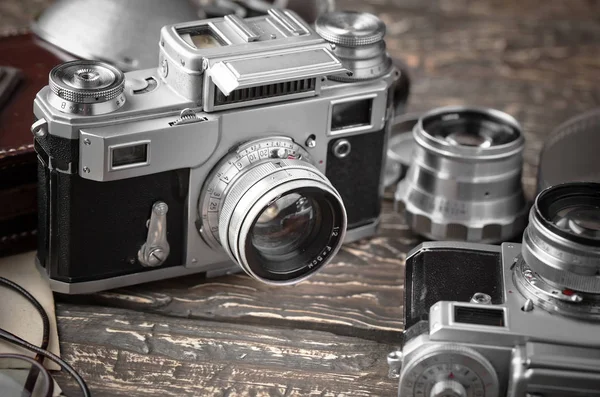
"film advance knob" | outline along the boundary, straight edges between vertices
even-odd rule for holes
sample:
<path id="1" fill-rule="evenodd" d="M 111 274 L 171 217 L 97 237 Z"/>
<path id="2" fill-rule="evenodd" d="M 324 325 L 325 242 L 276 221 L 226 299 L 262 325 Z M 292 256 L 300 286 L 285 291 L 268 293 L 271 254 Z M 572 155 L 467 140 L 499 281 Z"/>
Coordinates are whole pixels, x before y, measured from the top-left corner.
<path id="1" fill-rule="evenodd" d="M 386 46 L 383 39 L 386 31 L 385 24 L 376 16 L 368 13 L 350 12 L 333 12 L 320 16 L 315 25 L 316 31 L 322 38 L 331 43 L 333 52 L 352 74 L 346 75 L 335 75 L 329 76 L 330 79 L 343 82 L 350 82 L 380 78 L 390 71 L 392 66 L 392 61 L 386 52 Z"/>
<path id="2" fill-rule="evenodd" d="M 111 112 L 121 107 L 127 101 L 124 93 L 125 77 L 122 71 L 111 65 L 103 62 L 84 60 L 76 60 L 59 65 L 52 69 L 49 75 L 49 90 L 48 99 L 51 105 L 62 112 L 83 115 L 97 115 Z"/>
<path id="3" fill-rule="evenodd" d="M 373 44 L 382 40 L 385 34 L 385 24 L 378 18 L 372 14 L 360 12 L 345 12 L 339 11 L 322 15 L 316 22 L 315 26 L 318 34 L 330 43 L 337 44 L 348 47 L 353 47 Z"/>

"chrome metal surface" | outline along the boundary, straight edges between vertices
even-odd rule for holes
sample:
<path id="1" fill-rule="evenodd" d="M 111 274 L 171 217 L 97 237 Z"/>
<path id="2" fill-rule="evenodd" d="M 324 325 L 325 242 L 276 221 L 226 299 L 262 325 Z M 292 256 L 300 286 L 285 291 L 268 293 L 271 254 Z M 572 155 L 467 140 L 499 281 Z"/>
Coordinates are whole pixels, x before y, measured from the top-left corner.
<path id="1" fill-rule="evenodd" d="M 170 252 L 170 247 L 167 238 L 167 219 L 168 205 L 160 201 L 153 204 L 150 218 L 148 222 L 148 232 L 146 241 L 142 246 L 138 252 L 138 260 L 142 266 L 149 267 L 156 267 L 162 265 L 168 257 Z"/>
<path id="2" fill-rule="evenodd" d="M 315 27 L 317 33 L 329 42 L 343 46 L 348 47 L 364 46 L 380 42 L 384 37 L 386 29 L 385 24 L 378 18 L 374 15 L 362 12 L 342 11 L 327 13 L 316 20 Z"/>
<path id="3" fill-rule="evenodd" d="M 471 303 L 484 304 L 491 304 L 492 300 L 491 296 L 487 294 L 479 292 L 478 292 L 473 295 L 471 299 Z"/>
<path id="4" fill-rule="evenodd" d="M 600 294 L 600 237 L 598 233 L 600 214 L 600 183 L 571 183 L 554 186 L 545 190 L 538 195 L 530 212 L 529 223 L 523 235 L 523 257 L 528 266 L 546 282 L 559 290 L 566 288 L 579 292 Z M 568 210 L 587 209 L 589 228 L 589 236 L 581 231 L 582 220 L 568 218 L 574 213 Z"/>
<path id="5" fill-rule="evenodd" d="M 413 352 L 409 359 L 402 367 L 399 384 L 399 397 L 423 396 L 434 397 L 445 396 L 460 397 L 467 396 L 466 389 L 468 389 L 471 396 L 499 397 L 499 382 L 495 370 L 486 357 L 474 349 L 457 344 L 447 343 L 427 345 Z"/>
<path id="6" fill-rule="evenodd" d="M 203 17 L 187 0 L 173 0 L 166 2 L 162 0 L 104 0 L 99 2 L 92 0 L 58 0 L 46 9 L 32 25 L 32 29 L 38 36 L 65 51 L 83 59 L 96 59 L 109 62 L 124 70 L 156 67 L 159 49 L 158 45 L 161 28 L 166 25 L 193 20 Z"/>
<path id="7" fill-rule="evenodd" d="M 273 8 L 284 9 L 289 9 L 295 12 L 306 21 L 312 24 L 321 15 L 333 11 L 335 7 L 335 0 L 238 0 L 238 2 L 254 12 L 267 13 L 269 9 Z"/>
<path id="8" fill-rule="evenodd" d="M 397 351 L 390 352 L 387 356 L 387 363 L 389 367 L 388 377 L 391 379 L 397 379 L 400 377 L 400 373 L 402 366 L 402 359 L 403 355 L 401 350 L 395 350 Z"/>
<path id="9" fill-rule="evenodd" d="M 532 271 L 522 258 L 516 265 L 514 271 L 514 283 L 519 292 L 531 302 L 534 306 L 539 307 L 549 312 L 564 316 L 577 318 L 584 321 L 596 321 L 600 320 L 600 294 L 589 294 L 578 292 L 565 288 L 558 288 L 549 284 L 536 273 Z M 530 310 L 527 301 L 522 309 L 526 311 Z"/>
<path id="10" fill-rule="evenodd" d="M 521 183 L 522 153 L 525 142 L 519 125 L 510 115 L 491 109 L 462 107 L 436 109 L 422 116 L 413 130 L 414 147 L 411 165 L 405 178 L 398 184 L 395 195 L 396 208 L 405 214 L 407 223 L 417 233 L 434 240 L 451 240 L 481 242 L 500 242 L 516 235 L 524 228 L 527 216 L 527 207 Z"/>
<path id="11" fill-rule="evenodd" d="M 31 129 L 32 134 L 37 137 L 44 137 L 47 133 L 48 124 L 46 120 L 43 118 L 37 120 L 32 124 Z"/>
<path id="12" fill-rule="evenodd" d="M 339 81 L 367 80 L 380 77 L 388 72 L 392 65 L 392 61 L 385 51 L 386 47 L 383 38 L 385 34 L 385 25 L 379 18 L 372 14 L 346 11 L 338 11 L 323 15 L 315 22 L 315 29 L 319 35 L 332 44 L 333 51 L 343 62 L 346 67 L 352 71 L 352 75 L 334 75 L 329 78 Z"/>
<path id="13" fill-rule="evenodd" d="M 344 158 L 348 156 L 350 154 L 351 150 L 351 145 L 349 141 L 345 139 L 338 139 L 333 145 L 332 149 L 332 153 L 338 158 Z"/>
<path id="14" fill-rule="evenodd" d="M 125 85 L 125 78 L 123 72 L 111 65 L 99 61 L 78 60 L 60 64 L 53 68 L 49 75 L 49 89 L 48 100 L 56 108 L 62 112 L 67 113 L 86 115 L 94 115 L 108 113 L 116 110 L 125 104 L 126 98 L 123 93 Z"/>
<path id="15" fill-rule="evenodd" d="M 454 380 L 441 380 L 436 383 L 433 387 L 430 393 L 430 397 L 467 397 L 467 392 L 464 386 L 460 383 Z"/>

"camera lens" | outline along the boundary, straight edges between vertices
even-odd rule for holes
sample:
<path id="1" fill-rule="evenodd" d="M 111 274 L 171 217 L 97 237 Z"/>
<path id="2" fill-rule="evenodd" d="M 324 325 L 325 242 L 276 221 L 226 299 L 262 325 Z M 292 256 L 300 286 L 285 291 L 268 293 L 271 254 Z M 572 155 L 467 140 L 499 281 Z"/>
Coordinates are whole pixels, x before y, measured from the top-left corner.
<path id="1" fill-rule="evenodd" d="M 548 188 L 539 194 L 530 213 L 530 222 L 523 236 L 523 258 L 530 268 L 551 285 L 588 293 L 600 293 L 600 183 L 568 183 Z"/>
<path id="2" fill-rule="evenodd" d="M 276 273 L 286 273 L 295 269 L 288 261 L 301 252 L 306 251 L 314 236 L 315 226 L 319 224 L 322 216 L 318 205 L 312 198 L 296 193 L 289 193 L 266 207 L 256 220 L 251 232 L 252 244 L 261 257 L 269 262 L 264 265 L 269 270 Z"/>
<path id="3" fill-rule="evenodd" d="M 298 282 L 310 276 L 331 260 L 342 244 L 347 222 L 345 210 L 340 196 L 323 174 L 311 164 L 309 154 L 289 138 L 267 138 L 246 143 L 222 160 L 209 177 L 200 201 L 199 210 L 202 220 L 201 234 L 209 244 L 222 249 L 251 276 L 269 284 L 290 284 Z"/>
<path id="4" fill-rule="evenodd" d="M 453 240 L 494 243 L 503 241 L 516 235 L 524 229 L 527 213 L 526 202 L 521 184 L 522 155 L 524 141 L 519 124 L 509 115 L 493 109 L 457 107 L 436 109 L 422 116 L 413 129 L 414 146 L 411 164 L 404 179 L 399 183 L 395 194 L 396 208 L 404 213 L 408 224 L 417 233 L 433 240 Z"/>

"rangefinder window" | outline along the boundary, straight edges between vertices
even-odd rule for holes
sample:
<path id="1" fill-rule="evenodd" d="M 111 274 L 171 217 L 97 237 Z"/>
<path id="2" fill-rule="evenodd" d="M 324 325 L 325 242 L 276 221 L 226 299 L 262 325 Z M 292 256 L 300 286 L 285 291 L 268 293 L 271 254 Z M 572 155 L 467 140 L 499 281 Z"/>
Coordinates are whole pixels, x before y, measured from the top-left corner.
<path id="1" fill-rule="evenodd" d="M 112 154 L 112 169 L 136 165 L 144 165 L 148 163 L 148 143 L 124 146 L 111 148 Z"/>
<path id="2" fill-rule="evenodd" d="M 371 117 L 373 102 L 372 98 L 337 103 L 332 106 L 331 131 L 333 131 L 364 126 L 369 126 L 371 123 Z"/>
<path id="3" fill-rule="evenodd" d="M 203 26 L 195 27 L 177 30 L 177 32 L 185 42 L 195 48 L 200 49 L 215 48 L 229 45 L 217 32 L 212 29 L 210 25 L 205 25 Z"/>

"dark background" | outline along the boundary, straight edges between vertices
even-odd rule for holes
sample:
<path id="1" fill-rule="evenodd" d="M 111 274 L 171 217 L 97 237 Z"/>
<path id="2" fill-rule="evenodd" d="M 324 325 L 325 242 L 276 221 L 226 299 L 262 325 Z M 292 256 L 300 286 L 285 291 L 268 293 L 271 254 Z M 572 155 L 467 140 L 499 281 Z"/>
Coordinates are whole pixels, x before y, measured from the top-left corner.
<path id="1" fill-rule="evenodd" d="M 204 281 L 201 277 L 188 277 L 99 294 L 71 303 L 59 298 L 57 310 L 62 356 L 82 373 L 96 396 L 391 396 L 397 393 L 397 382 L 387 379 L 386 354 L 399 343 L 402 327 L 403 266 L 406 252 L 418 242 L 385 201 L 382 229 L 377 237 L 347 245 L 324 271 L 298 286 L 280 288 L 268 287 L 241 274 Z M 387 46 L 393 56 L 402 58 L 411 68 L 412 88 L 408 111 L 421 112 L 438 106 L 463 104 L 494 107 L 515 116 L 523 125 L 527 140 L 523 181 L 529 198 L 533 198 L 538 155 L 547 134 L 562 121 L 600 105 L 600 2 L 591 0 L 337 0 L 337 8 L 363 10 L 378 14 L 388 25 Z M 49 1 L 4 0 L 0 1 L 0 30 L 6 32 L 26 25 Z M 70 395 L 77 395 L 72 381 L 62 373 L 57 379 Z"/>

